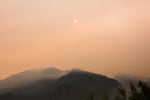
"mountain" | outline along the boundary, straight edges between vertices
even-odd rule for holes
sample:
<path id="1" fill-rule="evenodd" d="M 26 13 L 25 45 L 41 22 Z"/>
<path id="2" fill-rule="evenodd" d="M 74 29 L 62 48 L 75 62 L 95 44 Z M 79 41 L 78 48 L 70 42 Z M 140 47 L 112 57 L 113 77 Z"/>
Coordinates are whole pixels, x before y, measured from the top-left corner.
<path id="1" fill-rule="evenodd" d="M 58 80 L 58 82 L 56 90 L 55 90 L 57 94 L 62 94 L 61 95 L 60 97 L 64 97 L 63 98 L 58 98 L 58 99 L 65 100 L 68 98 L 70 98 L 67 100 L 74 100 L 74 97 L 80 98 L 82 100 L 87 97 L 88 94 L 92 92 L 94 95 L 95 93 L 95 100 L 99 100 L 101 95 L 105 93 L 110 94 L 108 95 L 112 98 L 114 98 L 114 95 L 116 95 L 116 90 L 119 85 L 119 83 L 115 80 L 108 78 L 104 76 L 92 73 L 81 71 L 71 71 L 70 73 Z M 69 97 L 64 98 L 66 96 L 64 96 L 66 93 L 70 95 L 70 97 Z M 55 96 L 57 97 L 57 95 Z M 72 96 L 73 95 L 75 96 Z M 59 97 L 59 95 L 58 96 Z"/>
<path id="2" fill-rule="evenodd" d="M 63 71 L 66 74 L 61 75 L 61 77 L 53 78 L 47 78 L 47 77 L 43 79 L 40 78 L 40 80 L 32 82 L 29 84 L 22 86 L 9 89 L 8 90 L 5 94 L 1 94 L 0 99 L 5 100 L 47 100 L 85 100 L 88 96 L 90 93 L 95 95 L 95 100 L 99 100 L 100 99 L 102 94 L 107 93 L 112 99 L 116 95 L 117 89 L 120 84 L 115 80 L 102 75 L 97 74 L 80 70 L 72 70 L 70 71 Z M 51 72 L 50 68 L 49 70 L 44 70 L 44 76 L 48 71 L 48 73 L 52 73 Z M 62 72 L 62 71 L 55 71 L 58 73 L 62 73 Z M 19 75 L 18 73 L 17 76 Z"/>
<path id="3" fill-rule="evenodd" d="M 51 68 L 43 69 L 38 69 L 30 70 L 22 72 L 19 73 L 11 76 L 5 79 L 0 81 L 0 89 L 7 89 L 12 88 L 21 87 L 34 82 L 42 80 L 51 79 L 55 79 L 60 77 L 66 74 L 66 72 L 60 70 L 53 67 L 49 67 Z"/>

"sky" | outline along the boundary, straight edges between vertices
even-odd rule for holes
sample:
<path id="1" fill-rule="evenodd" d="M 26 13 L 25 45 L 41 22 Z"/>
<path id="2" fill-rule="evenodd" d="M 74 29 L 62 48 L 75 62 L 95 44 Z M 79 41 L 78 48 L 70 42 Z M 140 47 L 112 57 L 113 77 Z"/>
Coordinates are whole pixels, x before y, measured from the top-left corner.
<path id="1" fill-rule="evenodd" d="M 139 76 L 144 77 L 150 77 L 150 9 L 150 0 L 0 0 L 0 79 L 3 79 L 13 74 L 30 69 L 50 67 L 56 67 L 63 70 L 69 70 L 73 68 L 78 68 L 106 75 L 112 77 L 116 75 L 121 73 Z"/>

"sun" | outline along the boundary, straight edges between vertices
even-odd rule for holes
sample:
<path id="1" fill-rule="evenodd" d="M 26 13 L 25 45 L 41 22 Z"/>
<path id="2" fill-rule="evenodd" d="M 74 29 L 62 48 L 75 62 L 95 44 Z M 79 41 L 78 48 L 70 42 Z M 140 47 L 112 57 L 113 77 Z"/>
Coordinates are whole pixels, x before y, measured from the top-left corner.
<path id="1" fill-rule="evenodd" d="M 72 17 L 72 20 L 74 24 L 78 23 L 80 19 L 80 17 Z"/>
<path id="2" fill-rule="evenodd" d="M 73 19 L 73 23 L 77 24 L 76 23 L 79 21 L 77 19 Z"/>

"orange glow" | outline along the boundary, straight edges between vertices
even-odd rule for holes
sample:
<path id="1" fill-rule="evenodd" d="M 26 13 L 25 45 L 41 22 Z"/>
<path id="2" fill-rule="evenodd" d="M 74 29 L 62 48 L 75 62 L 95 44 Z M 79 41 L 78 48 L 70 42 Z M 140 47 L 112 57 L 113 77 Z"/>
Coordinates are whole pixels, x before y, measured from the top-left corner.
<path id="1" fill-rule="evenodd" d="M 34 68 L 47 67 L 52 66 L 57 67 L 64 70 L 68 69 L 75 68 L 75 67 L 95 72 L 107 75 L 111 77 L 117 74 L 124 73 L 136 75 L 146 77 L 150 76 L 149 70 L 150 71 L 150 27 L 150 0 L 92 0 L 59 0 L 61 1 L 55 0 L 54 1 L 48 0 L 0 0 L 0 68 L 0 79 L 4 78 L 14 73 Z M 73 15 L 74 16 L 80 16 L 82 19 L 75 18 L 71 19 Z"/>

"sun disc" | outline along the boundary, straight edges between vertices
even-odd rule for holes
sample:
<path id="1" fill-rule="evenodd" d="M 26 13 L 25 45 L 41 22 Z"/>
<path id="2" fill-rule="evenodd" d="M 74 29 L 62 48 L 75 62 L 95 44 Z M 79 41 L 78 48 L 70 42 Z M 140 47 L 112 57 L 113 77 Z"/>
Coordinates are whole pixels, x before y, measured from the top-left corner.
<path id="1" fill-rule="evenodd" d="M 73 22 L 74 23 L 76 24 L 78 21 L 77 19 L 74 19 Z"/>

